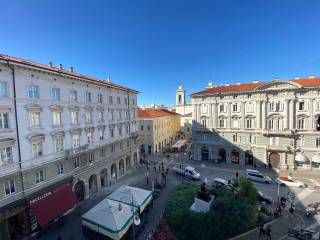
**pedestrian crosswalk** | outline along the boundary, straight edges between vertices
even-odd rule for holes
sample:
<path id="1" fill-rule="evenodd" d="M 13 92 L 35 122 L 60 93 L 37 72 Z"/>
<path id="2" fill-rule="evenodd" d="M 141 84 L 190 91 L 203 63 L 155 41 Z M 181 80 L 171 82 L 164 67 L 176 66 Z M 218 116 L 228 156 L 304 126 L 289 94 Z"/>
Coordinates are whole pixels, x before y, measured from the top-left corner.
<path id="1" fill-rule="evenodd" d="M 300 202 L 304 199 L 310 195 L 314 192 L 314 190 L 307 188 L 305 189 L 301 192 L 297 194 L 297 198 Z"/>

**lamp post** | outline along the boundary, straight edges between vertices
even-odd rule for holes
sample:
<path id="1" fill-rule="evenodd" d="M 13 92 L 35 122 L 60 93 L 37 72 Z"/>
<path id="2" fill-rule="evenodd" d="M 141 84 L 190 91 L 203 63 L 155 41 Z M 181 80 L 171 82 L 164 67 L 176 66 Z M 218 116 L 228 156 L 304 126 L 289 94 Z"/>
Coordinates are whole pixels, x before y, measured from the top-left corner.
<path id="1" fill-rule="evenodd" d="M 138 216 L 137 219 L 135 214 L 136 212 L 135 208 L 136 208 L 134 204 L 134 198 L 132 193 L 128 191 L 127 191 L 123 193 L 128 194 L 131 196 L 131 199 L 130 198 L 129 201 L 131 200 L 131 203 L 130 202 L 131 207 L 132 219 L 133 220 L 132 225 L 132 240 L 135 240 L 135 230 L 134 226 L 140 224 L 140 220 Z M 128 197 L 123 197 L 126 198 Z"/>

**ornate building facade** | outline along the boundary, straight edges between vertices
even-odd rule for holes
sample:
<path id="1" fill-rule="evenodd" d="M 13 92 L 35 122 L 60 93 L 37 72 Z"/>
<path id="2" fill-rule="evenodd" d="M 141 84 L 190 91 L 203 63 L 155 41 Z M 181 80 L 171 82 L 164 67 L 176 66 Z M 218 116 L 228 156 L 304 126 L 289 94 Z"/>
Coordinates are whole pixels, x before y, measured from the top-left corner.
<path id="1" fill-rule="evenodd" d="M 250 83 L 220 86 L 209 85 L 205 90 L 192 94 L 193 120 L 192 130 L 193 160 L 208 160 L 239 164 L 246 164 L 259 167 L 268 165 L 278 169 L 319 169 L 320 162 L 320 79 L 314 76 L 303 79 L 296 78 L 288 81 L 275 80 L 270 82 L 261 82 L 255 81 Z"/>
<path id="2" fill-rule="evenodd" d="M 75 73 L 73 68 L 66 70 L 61 66 L 53 67 L 51 63 L 46 65 L 0 54 L 0 185 L 0 225 L 10 233 L 14 232 L 20 235 L 26 235 L 54 218 L 57 213 L 62 214 L 71 207 L 74 202 L 81 201 L 88 198 L 104 187 L 108 186 L 131 170 L 134 165 L 138 163 L 139 155 L 137 139 L 137 91 L 129 88 L 112 83 L 110 78 L 106 81 Z M 49 216 L 40 215 L 47 213 L 46 208 L 56 206 L 53 215 Z M 46 207 L 45 202 L 55 201 L 57 203 Z M 58 191 L 62 192 L 60 198 L 65 198 L 60 205 Z M 71 206 L 64 206 L 65 202 Z"/>

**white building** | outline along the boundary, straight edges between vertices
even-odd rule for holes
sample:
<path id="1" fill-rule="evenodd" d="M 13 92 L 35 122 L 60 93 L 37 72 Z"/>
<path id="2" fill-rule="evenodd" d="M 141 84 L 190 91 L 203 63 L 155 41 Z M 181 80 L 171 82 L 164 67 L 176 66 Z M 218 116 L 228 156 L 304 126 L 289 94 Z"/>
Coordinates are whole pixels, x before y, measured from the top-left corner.
<path id="1" fill-rule="evenodd" d="M 180 120 L 181 131 L 186 135 L 186 136 L 191 137 L 192 131 L 192 104 L 187 104 L 186 101 L 186 94 L 185 89 L 181 86 L 180 85 L 176 91 L 176 102 L 175 111 L 181 115 Z"/>
<path id="2" fill-rule="evenodd" d="M 210 86 L 203 91 L 192 94 L 193 120 L 192 134 L 193 150 L 193 159 L 198 160 L 208 160 L 239 164 L 247 164 L 259 167 L 259 166 L 270 165 L 275 168 L 292 169 L 309 168 L 319 169 L 320 163 L 320 77 L 310 77 L 303 79 L 296 78 L 288 81 L 275 80 L 270 82 L 261 82 L 255 81 L 250 83 L 220 86 Z"/>
<path id="3" fill-rule="evenodd" d="M 21 235 L 27 235 L 39 225 L 40 219 L 48 219 L 57 216 L 35 216 L 37 211 L 33 207 L 36 202 L 38 208 L 46 208 L 44 199 L 55 201 L 59 201 L 55 195 L 56 189 L 70 188 L 64 196 L 72 195 L 71 188 L 79 200 L 83 200 L 94 194 L 102 188 L 108 186 L 125 174 L 138 162 L 139 155 L 137 140 L 137 91 L 129 88 L 112 83 L 110 79 L 105 81 L 75 73 L 72 67 L 67 71 L 61 66 L 53 67 L 51 63 L 47 65 L 32 62 L 17 58 L 0 55 L 0 187 L 0 225 L 4 225 L 9 233 L 14 232 Z M 68 201 L 67 196 L 64 202 Z"/>

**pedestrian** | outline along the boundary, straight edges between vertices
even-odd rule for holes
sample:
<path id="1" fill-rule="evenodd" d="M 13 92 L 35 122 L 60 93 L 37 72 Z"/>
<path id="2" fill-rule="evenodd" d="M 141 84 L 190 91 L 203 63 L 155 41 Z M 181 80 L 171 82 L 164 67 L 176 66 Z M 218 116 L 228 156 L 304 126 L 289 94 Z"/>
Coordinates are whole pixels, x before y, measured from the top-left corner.
<path id="1" fill-rule="evenodd" d="M 239 175 L 237 171 L 236 173 L 236 178 L 237 180 Z"/>
<path id="2" fill-rule="evenodd" d="M 161 170 L 161 166 L 160 165 L 158 167 L 160 173 Z"/>
<path id="3" fill-rule="evenodd" d="M 262 236 L 265 237 L 266 233 L 267 227 L 264 223 L 262 227 Z"/>
<path id="4" fill-rule="evenodd" d="M 265 239 L 270 240 L 272 239 L 271 232 L 271 228 L 269 224 L 266 229 L 266 236 L 267 238 Z"/>
<path id="5" fill-rule="evenodd" d="M 258 227 L 259 229 L 259 236 L 264 236 L 263 231 L 263 225 L 261 222 Z"/>

